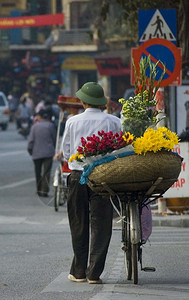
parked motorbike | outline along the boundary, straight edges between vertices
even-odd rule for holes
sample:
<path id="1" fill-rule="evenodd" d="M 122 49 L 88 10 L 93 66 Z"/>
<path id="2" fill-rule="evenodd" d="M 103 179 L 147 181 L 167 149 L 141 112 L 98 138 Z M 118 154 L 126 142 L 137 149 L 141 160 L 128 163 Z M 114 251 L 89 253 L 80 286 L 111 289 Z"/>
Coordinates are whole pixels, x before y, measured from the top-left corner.
<path id="1" fill-rule="evenodd" d="M 19 124 L 18 133 L 20 134 L 25 138 L 27 138 L 28 134 L 29 136 L 30 128 L 30 120 L 28 119 L 23 118 L 23 119 L 18 120 L 20 121 Z"/>

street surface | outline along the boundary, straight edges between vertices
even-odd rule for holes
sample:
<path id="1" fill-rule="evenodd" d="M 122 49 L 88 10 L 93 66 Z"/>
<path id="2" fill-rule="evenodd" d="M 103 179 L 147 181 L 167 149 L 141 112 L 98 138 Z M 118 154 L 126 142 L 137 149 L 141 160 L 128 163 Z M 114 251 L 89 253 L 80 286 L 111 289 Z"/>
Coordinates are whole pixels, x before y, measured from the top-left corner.
<path id="1" fill-rule="evenodd" d="M 154 273 L 139 271 L 139 282 L 137 286 L 126 280 L 123 254 L 121 248 L 121 232 L 119 223 L 114 222 L 112 239 L 107 258 L 105 269 L 101 277 L 103 281 L 103 285 L 90 285 L 86 283 L 72 283 L 67 278 L 72 258 L 71 240 L 67 216 L 66 207 L 61 207 L 58 213 L 54 211 L 53 202 L 53 186 L 51 189 L 49 198 L 41 200 L 36 194 L 33 163 L 26 149 L 27 141 L 15 131 L 15 124 L 11 123 L 7 131 L 0 131 L 0 252 L 0 300 L 130 300 L 189 300 L 189 228 L 159 227 L 154 227 L 150 240 L 143 248 L 143 266 L 149 266 L 157 268 Z M 54 162 L 52 175 L 57 164 Z"/>

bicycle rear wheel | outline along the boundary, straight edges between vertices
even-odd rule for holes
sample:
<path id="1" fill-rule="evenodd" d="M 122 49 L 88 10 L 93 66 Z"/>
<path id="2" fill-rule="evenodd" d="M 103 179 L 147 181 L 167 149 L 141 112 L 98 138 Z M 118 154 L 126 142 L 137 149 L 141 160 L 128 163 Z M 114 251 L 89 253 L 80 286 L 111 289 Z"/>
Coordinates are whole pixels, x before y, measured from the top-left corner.
<path id="1" fill-rule="evenodd" d="M 131 253 L 132 253 L 130 237 L 130 222 L 128 205 L 126 202 L 122 202 L 122 210 L 123 216 L 125 216 L 124 220 L 122 222 L 122 238 L 123 246 L 122 248 L 124 252 L 124 260 L 126 275 L 127 280 L 131 280 L 132 278 L 132 264 Z"/>

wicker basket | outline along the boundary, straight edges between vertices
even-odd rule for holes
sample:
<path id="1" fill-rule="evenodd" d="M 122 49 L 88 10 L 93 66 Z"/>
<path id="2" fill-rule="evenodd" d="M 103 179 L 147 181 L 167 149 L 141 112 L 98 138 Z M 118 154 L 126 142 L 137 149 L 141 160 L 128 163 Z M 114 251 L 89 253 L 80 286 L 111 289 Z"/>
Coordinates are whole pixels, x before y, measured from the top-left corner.
<path id="1" fill-rule="evenodd" d="M 160 151 L 156 153 L 148 152 L 144 155 L 139 155 L 135 154 L 128 156 L 120 158 L 115 159 L 115 160 L 95 167 L 93 171 L 89 176 L 89 180 L 88 184 L 92 190 L 98 193 L 103 192 L 103 188 L 100 183 L 105 183 L 110 186 L 112 190 L 116 192 L 135 191 L 144 191 L 148 190 L 157 178 L 162 177 L 163 179 L 159 186 L 157 187 L 156 191 L 157 193 L 164 192 L 176 181 L 179 175 L 181 170 L 181 166 L 182 158 L 178 155 L 174 153 L 166 151 Z"/>

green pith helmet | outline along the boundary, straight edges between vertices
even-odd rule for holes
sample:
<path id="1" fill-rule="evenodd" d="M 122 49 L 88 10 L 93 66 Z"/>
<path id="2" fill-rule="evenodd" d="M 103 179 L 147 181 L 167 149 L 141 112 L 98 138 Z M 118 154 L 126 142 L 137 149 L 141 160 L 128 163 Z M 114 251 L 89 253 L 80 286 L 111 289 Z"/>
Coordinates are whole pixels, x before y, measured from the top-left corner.
<path id="1" fill-rule="evenodd" d="M 76 92 L 76 96 L 82 101 L 86 103 L 91 105 L 102 106 L 106 104 L 107 104 L 107 99 L 105 98 L 103 89 L 98 83 L 94 82 L 87 82 Z"/>

